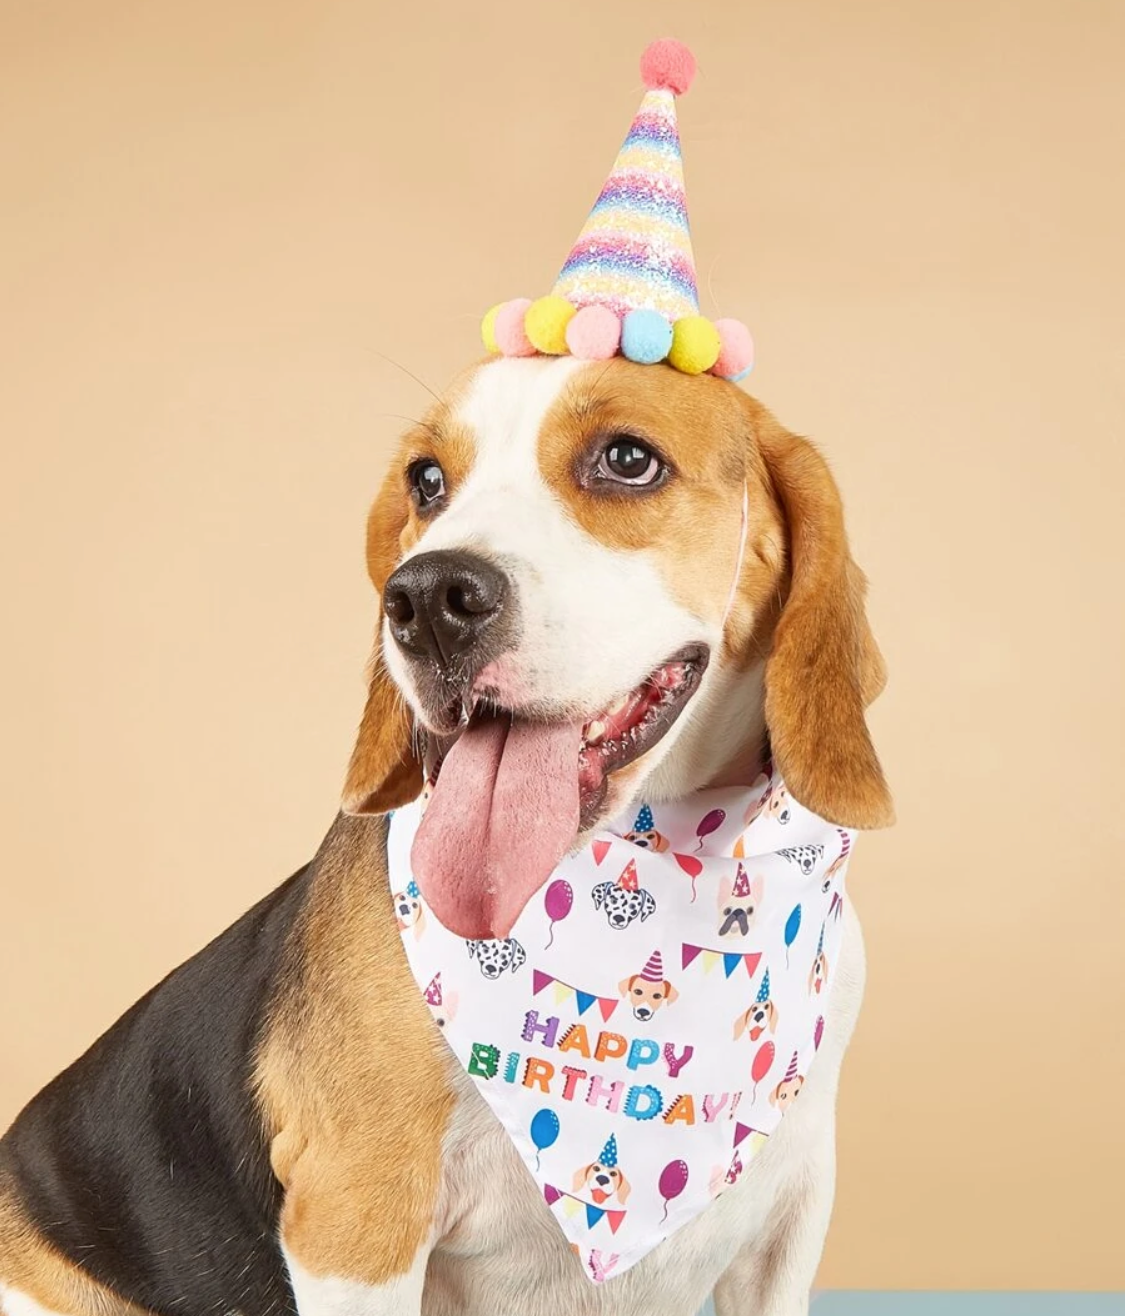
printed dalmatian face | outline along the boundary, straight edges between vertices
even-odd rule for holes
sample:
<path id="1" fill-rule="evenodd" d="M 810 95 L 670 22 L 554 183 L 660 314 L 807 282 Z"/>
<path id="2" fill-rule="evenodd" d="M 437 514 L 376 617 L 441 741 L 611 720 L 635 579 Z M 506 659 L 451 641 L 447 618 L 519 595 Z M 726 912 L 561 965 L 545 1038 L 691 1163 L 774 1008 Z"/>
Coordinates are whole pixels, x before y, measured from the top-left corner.
<path id="1" fill-rule="evenodd" d="M 824 846 L 820 844 L 783 848 L 779 852 L 782 856 L 798 867 L 803 876 L 807 877 L 812 875 L 818 862 L 824 857 Z"/>
<path id="2" fill-rule="evenodd" d="M 482 975 L 491 980 L 497 979 L 507 970 L 514 972 L 525 963 L 526 954 L 521 944 L 513 938 L 503 939 L 478 939 L 466 941 L 469 956 L 478 960 Z"/>
<path id="3" fill-rule="evenodd" d="M 632 1190 L 624 1174 L 618 1166 L 608 1166 L 599 1161 L 579 1168 L 575 1175 L 573 1185 L 574 1191 L 579 1192 L 585 1190 L 596 1204 L 601 1205 L 614 1198 L 623 1206 Z"/>
<path id="4" fill-rule="evenodd" d="M 604 910 L 609 927 L 622 931 L 638 918 L 643 922 L 656 910 L 656 902 L 650 893 L 642 888 L 631 890 L 606 882 L 595 887 L 591 895 L 596 908 Z"/>
<path id="5" fill-rule="evenodd" d="M 642 1022 L 650 1021 L 661 1008 L 674 1002 L 678 996 L 677 990 L 666 980 L 652 982 L 637 974 L 622 981 L 619 985 L 619 991 L 630 1004 L 634 1018 Z"/>
<path id="6" fill-rule="evenodd" d="M 623 839 L 636 845 L 641 848 L 657 853 L 662 853 L 668 850 L 669 846 L 668 840 L 656 830 L 651 830 L 642 832 L 632 831 L 626 834 Z"/>
<path id="7" fill-rule="evenodd" d="M 781 1081 L 769 1096 L 770 1103 L 784 1113 L 791 1106 L 796 1102 L 805 1081 L 803 1076 L 798 1075 L 793 1078 Z"/>

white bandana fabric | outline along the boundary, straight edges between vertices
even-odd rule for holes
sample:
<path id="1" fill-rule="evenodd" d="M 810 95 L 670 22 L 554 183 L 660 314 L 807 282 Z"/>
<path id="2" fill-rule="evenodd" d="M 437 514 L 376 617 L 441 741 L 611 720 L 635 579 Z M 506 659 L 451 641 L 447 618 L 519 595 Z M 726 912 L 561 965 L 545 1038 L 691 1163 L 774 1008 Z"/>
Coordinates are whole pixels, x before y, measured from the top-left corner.
<path id="1" fill-rule="evenodd" d="M 779 777 L 763 774 L 752 788 L 713 789 L 674 803 L 648 805 L 562 861 L 503 940 L 465 941 L 438 923 L 412 879 L 409 856 L 423 807 L 420 800 L 393 815 L 387 844 L 395 910 L 412 973 L 446 1040 L 511 1138 L 591 1281 L 601 1282 L 624 1272 L 736 1182 L 799 1095 L 821 1038 L 841 937 L 845 875 L 855 834 L 826 822 L 791 799 Z"/>

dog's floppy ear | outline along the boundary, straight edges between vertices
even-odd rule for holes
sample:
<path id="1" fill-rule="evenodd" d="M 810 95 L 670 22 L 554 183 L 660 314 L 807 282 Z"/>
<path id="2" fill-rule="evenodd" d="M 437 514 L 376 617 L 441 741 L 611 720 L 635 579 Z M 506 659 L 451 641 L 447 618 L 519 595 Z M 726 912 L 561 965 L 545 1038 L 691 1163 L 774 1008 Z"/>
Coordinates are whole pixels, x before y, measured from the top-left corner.
<path id="1" fill-rule="evenodd" d="M 632 1191 L 630 1183 L 619 1167 L 619 1185 L 617 1191 L 617 1195 L 620 1203 L 624 1205 Z"/>
<path id="2" fill-rule="evenodd" d="M 573 1179 L 573 1191 L 579 1191 L 583 1186 L 592 1168 L 592 1164 L 588 1164 L 576 1170 Z"/>
<path id="3" fill-rule="evenodd" d="M 850 557 L 839 494 L 826 462 L 811 444 L 785 431 L 765 410 L 748 399 L 755 439 L 786 525 L 789 585 L 765 667 L 765 710 L 773 759 L 794 799 L 833 823 L 865 829 L 890 825 L 894 817 L 892 800 L 866 726 L 864 711 L 885 685 L 886 669 L 864 613 L 866 579 Z"/>
<path id="4" fill-rule="evenodd" d="M 666 1002 L 671 1005 L 678 998 L 679 994 L 678 990 L 669 982 L 666 979 L 664 982 Z"/>
<path id="5" fill-rule="evenodd" d="M 622 979 L 618 986 L 618 991 L 621 996 L 627 995 L 631 990 L 634 979 L 634 975 Z"/>
<path id="6" fill-rule="evenodd" d="M 413 751 L 413 718 L 404 698 L 385 668 L 382 652 L 381 626 L 377 625 L 372 654 L 368 666 L 369 689 L 342 796 L 345 812 L 355 814 L 383 813 L 416 799 L 423 786 L 422 766 Z M 367 526 L 367 568 L 380 601 L 384 587 L 400 556 L 402 535 L 409 509 L 400 471 L 394 466 L 388 473 L 369 514 Z"/>
<path id="7" fill-rule="evenodd" d="M 735 1022 L 733 1032 L 733 1036 L 734 1040 L 738 1040 L 748 1029 L 751 1014 L 754 1007 L 752 1005 L 738 1017 Z"/>

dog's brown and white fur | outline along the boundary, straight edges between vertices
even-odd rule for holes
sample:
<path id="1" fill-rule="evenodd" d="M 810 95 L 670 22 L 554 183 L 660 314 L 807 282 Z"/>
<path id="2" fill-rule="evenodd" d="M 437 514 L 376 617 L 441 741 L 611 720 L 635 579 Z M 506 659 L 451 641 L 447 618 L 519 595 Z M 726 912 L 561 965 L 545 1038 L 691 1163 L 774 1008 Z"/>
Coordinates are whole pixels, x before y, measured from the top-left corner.
<path id="1" fill-rule="evenodd" d="M 883 682 L 883 666 L 864 617 L 864 579 L 849 557 L 838 494 L 822 458 L 733 385 L 660 367 L 533 358 L 493 360 L 471 369 L 403 440 L 368 520 L 368 567 L 378 592 L 399 563 L 425 551 L 465 549 L 501 565 L 520 604 L 520 634 L 490 668 L 490 697 L 517 716 L 592 718 L 687 644 L 707 645 L 712 658 L 696 693 L 660 742 L 612 777 L 599 819 L 639 799 L 677 798 L 710 784 L 753 783 L 769 751 L 795 799 L 838 824 L 870 829 L 890 822 L 890 800 L 863 718 Z M 367 702 L 339 816 L 308 873 L 295 879 L 263 977 L 241 1077 L 268 1164 L 262 1249 L 278 1238 L 299 1316 L 483 1316 L 499 1311 L 531 1316 L 692 1316 L 714 1289 L 719 1316 L 797 1316 L 805 1311 L 830 1214 L 834 1181 L 834 1109 L 840 1065 L 859 1009 L 864 979 L 863 942 L 850 906 L 817 1062 L 782 1125 L 736 1184 L 703 1214 L 619 1278 L 597 1287 L 583 1273 L 510 1141 L 448 1052 L 406 966 L 385 870 L 383 813 L 423 788 L 415 731 L 439 720 L 417 661 L 397 647 L 384 620 L 377 635 Z M 82 1084 L 33 1102 L 0 1148 L 0 1306 L 5 1316 L 132 1316 L 150 1310 L 134 1268 L 92 1265 L 57 1234 L 33 1188 L 30 1164 L 49 1163 L 55 1176 L 71 1173 L 50 1142 Z M 669 477 L 651 491 L 594 488 L 582 475 L 589 456 L 616 434 L 630 435 L 661 452 Z M 432 510 L 413 501 L 406 474 L 422 458 L 441 464 L 446 494 Z M 736 566 L 746 490 L 746 548 L 730 611 L 729 592 Z M 232 1289 L 222 1310 L 265 1316 Z M 185 1263 L 182 1310 L 201 1310 Z M 114 1064 L 113 1033 L 99 1044 L 99 1066 Z M 217 1177 L 241 1174 L 233 1149 Z"/>

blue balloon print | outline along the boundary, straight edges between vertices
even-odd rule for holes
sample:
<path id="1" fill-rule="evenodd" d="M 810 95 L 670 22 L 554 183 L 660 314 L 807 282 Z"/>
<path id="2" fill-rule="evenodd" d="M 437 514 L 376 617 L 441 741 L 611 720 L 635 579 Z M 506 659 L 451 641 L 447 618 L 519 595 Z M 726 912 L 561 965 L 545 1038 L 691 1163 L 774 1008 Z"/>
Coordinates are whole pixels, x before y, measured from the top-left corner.
<path id="1" fill-rule="evenodd" d="M 553 1145 L 559 1136 L 560 1126 L 558 1116 L 554 1111 L 546 1108 L 538 1111 L 531 1121 L 530 1130 L 532 1140 L 537 1150 L 536 1161 L 536 1170 L 540 1168 L 540 1152 Z"/>
<path id="2" fill-rule="evenodd" d="M 801 904 L 795 906 L 788 919 L 785 927 L 784 934 L 787 968 L 789 965 L 789 950 L 797 936 L 801 923 Z"/>

